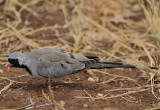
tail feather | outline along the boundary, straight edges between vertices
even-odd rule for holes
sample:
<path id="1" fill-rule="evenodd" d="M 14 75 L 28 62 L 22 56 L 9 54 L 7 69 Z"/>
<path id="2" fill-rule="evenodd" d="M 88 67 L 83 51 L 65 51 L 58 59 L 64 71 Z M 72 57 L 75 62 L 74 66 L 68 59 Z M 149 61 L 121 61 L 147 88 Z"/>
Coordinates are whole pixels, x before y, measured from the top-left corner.
<path id="1" fill-rule="evenodd" d="M 107 69 L 112 68 L 137 68 L 135 66 L 127 64 L 120 63 L 108 62 L 100 62 L 96 63 L 96 64 L 91 66 L 90 69 L 102 69 L 109 68 Z M 151 69 L 159 69 L 156 67 L 148 67 Z"/>
<path id="2" fill-rule="evenodd" d="M 120 65 L 125 65 L 122 63 L 110 62 L 98 62 L 103 64 L 107 64 Z"/>

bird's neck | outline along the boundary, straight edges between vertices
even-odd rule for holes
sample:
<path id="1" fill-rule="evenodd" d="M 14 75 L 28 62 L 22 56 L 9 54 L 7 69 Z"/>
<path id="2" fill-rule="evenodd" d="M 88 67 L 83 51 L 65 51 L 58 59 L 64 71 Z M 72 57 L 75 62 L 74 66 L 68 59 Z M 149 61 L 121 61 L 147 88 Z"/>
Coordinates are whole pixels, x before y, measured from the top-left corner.
<path id="1" fill-rule="evenodd" d="M 22 66 L 18 66 L 18 68 L 25 68 L 27 72 L 29 72 L 30 75 L 32 75 L 32 73 L 30 69 L 29 69 L 27 65 L 20 65 Z"/>

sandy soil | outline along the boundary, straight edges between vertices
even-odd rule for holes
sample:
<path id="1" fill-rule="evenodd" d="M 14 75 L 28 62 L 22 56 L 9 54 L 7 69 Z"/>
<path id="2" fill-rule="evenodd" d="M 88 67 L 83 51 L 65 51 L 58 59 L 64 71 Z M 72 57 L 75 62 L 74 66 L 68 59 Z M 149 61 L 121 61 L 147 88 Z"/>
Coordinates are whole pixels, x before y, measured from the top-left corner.
<path id="1" fill-rule="evenodd" d="M 141 92 L 134 93 L 130 95 L 126 95 L 122 97 L 121 96 L 116 98 L 102 99 L 97 99 L 95 100 L 91 98 L 86 99 L 84 98 L 76 98 L 79 97 L 90 97 L 89 95 L 91 95 L 91 97 L 96 97 L 99 93 L 100 96 L 101 94 L 111 96 L 119 94 L 126 93 L 127 91 L 128 90 L 122 91 L 118 91 L 108 92 L 104 91 L 107 90 L 119 88 L 128 88 L 137 87 L 137 85 L 141 85 L 145 84 L 147 80 L 146 79 L 139 76 L 141 74 L 140 71 L 136 70 L 132 70 L 126 69 L 122 70 L 112 69 L 108 69 L 110 70 L 105 70 L 110 74 L 114 74 L 121 75 L 135 79 L 139 79 L 137 80 L 139 81 L 134 83 L 126 80 L 113 80 L 106 84 L 99 84 L 105 79 L 110 79 L 110 76 L 106 75 L 105 76 L 100 73 L 96 73 L 96 75 L 99 79 L 99 81 L 98 82 L 94 81 L 87 81 L 90 76 L 86 71 L 82 72 L 68 76 L 58 80 L 54 83 L 52 83 L 52 89 L 54 92 L 55 96 L 55 100 L 59 103 L 63 105 L 66 110 L 79 110 L 77 109 L 89 110 L 87 109 L 98 110 L 96 109 L 102 110 L 106 108 L 111 108 L 125 110 L 139 110 L 150 107 L 154 107 L 157 103 L 158 101 L 153 95 L 150 90 L 148 90 Z M 1 74 L 1 76 L 16 80 L 17 81 L 23 83 L 17 83 L 19 84 L 14 83 L 1 97 L 0 103 L 1 105 L 0 109 L 9 108 L 16 108 L 25 106 L 30 104 L 30 100 L 28 99 L 32 98 L 33 102 L 35 102 L 35 105 L 39 105 L 44 104 L 50 102 L 46 99 L 45 99 L 42 93 L 42 88 L 47 96 L 48 95 L 51 94 L 50 93 L 47 86 L 46 79 L 43 79 L 30 76 L 25 70 L 16 68 L 12 68 L 10 72 Z M 0 89 L 1 89 L 6 85 L 9 83 L 4 80 L 0 80 L 1 86 L 0 84 Z M 51 106 L 49 107 L 41 107 L 40 110 L 45 109 L 53 109 Z M 0 67 L 5 71 L 6 71 L 6 66 L 5 68 L 2 64 Z"/>

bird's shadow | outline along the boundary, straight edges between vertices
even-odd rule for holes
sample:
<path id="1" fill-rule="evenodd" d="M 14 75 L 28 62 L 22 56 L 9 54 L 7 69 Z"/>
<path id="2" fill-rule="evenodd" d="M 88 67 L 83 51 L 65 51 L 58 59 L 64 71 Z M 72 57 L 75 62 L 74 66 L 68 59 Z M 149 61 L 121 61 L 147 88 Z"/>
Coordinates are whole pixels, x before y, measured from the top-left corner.
<path id="1" fill-rule="evenodd" d="M 87 83 L 87 84 L 84 82 L 78 83 L 80 82 L 75 83 L 71 83 L 57 82 L 51 82 L 52 91 L 53 90 L 59 90 L 63 88 L 67 89 L 65 88 L 67 88 L 71 90 L 73 89 L 74 90 L 79 90 L 86 89 L 95 90 L 93 89 L 97 88 L 98 84 L 92 84 L 92 87 L 90 83 Z M 35 83 L 30 82 L 26 83 L 22 83 L 14 84 L 10 87 L 13 89 L 23 88 L 21 89 L 28 91 L 41 91 L 42 89 L 44 90 L 48 90 L 48 83 L 43 83 L 45 82 L 39 83 Z"/>

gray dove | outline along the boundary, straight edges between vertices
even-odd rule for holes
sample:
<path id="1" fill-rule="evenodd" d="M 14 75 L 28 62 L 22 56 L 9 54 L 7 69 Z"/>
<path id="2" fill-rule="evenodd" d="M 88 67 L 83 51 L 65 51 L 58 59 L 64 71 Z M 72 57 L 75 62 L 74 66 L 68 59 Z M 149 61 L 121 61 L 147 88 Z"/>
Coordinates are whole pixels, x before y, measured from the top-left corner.
<path id="1" fill-rule="evenodd" d="M 8 68 L 8 70 L 12 67 L 25 68 L 30 74 L 30 75 L 43 77 L 46 78 L 50 77 L 51 78 L 58 78 L 72 74 L 85 70 L 92 69 L 96 69 L 115 68 L 136 68 L 136 67 L 132 65 L 119 63 L 109 62 L 101 62 L 99 58 L 98 57 L 90 56 L 85 56 L 68 52 L 64 50 L 56 48 L 41 48 L 43 49 L 39 49 L 29 52 L 25 52 L 23 53 L 16 51 L 10 54 L 10 55 L 8 58 L 8 60 L 10 64 Z M 156 67 L 149 67 L 152 69 L 159 69 Z"/>

